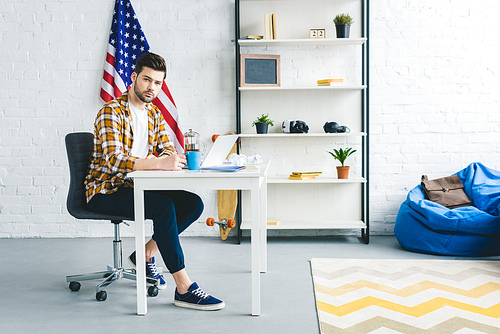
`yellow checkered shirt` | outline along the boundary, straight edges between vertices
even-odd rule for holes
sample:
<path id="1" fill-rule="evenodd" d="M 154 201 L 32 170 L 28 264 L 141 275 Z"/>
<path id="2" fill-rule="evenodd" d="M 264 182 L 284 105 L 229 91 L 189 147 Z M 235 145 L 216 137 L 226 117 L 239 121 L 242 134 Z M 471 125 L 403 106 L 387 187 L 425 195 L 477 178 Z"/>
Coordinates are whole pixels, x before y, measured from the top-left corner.
<path id="1" fill-rule="evenodd" d="M 89 172 L 85 180 L 87 202 L 97 193 L 109 194 L 117 191 L 120 186 L 132 187 L 133 183 L 126 179 L 127 173 L 132 172 L 135 161 L 139 158 L 130 155 L 133 143 L 132 122 L 132 117 L 129 110 L 128 90 L 118 98 L 105 104 L 98 113 L 94 125 L 94 149 L 90 161 Z M 159 109 L 152 104 L 146 104 L 145 108 L 148 112 L 149 154 L 168 155 L 176 153 L 174 145 L 167 132 L 167 125 Z"/>

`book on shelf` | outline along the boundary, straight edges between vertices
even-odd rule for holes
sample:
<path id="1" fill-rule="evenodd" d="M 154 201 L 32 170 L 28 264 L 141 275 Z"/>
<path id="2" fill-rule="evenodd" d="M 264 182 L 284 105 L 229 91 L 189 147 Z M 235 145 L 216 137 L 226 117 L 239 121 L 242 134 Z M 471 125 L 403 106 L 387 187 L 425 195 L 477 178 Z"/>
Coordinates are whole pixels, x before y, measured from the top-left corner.
<path id="1" fill-rule="evenodd" d="M 281 219 L 275 219 L 273 220 L 269 220 L 267 221 L 267 225 L 278 225 L 281 221 Z"/>
<path id="2" fill-rule="evenodd" d="M 271 19 L 270 14 L 265 14 L 265 30 L 264 39 L 272 39 L 271 32 L 272 34 L 271 25 Z"/>
<path id="3" fill-rule="evenodd" d="M 344 84 L 342 83 L 323 83 L 321 84 L 316 85 L 318 86 L 340 86 Z"/>
<path id="4" fill-rule="evenodd" d="M 290 180 L 308 180 L 315 179 L 316 177 L 316 175 L 291 175 L 287 178 Z"/>
<path id="5" fill-rule="evenodd" d="M 260 35 L 247 35 L 243 37 L 240 39 L 247 40 L 259 40 L 264 38 L 264 36 Z"/>
<path id="6" fill-rule="evenodd" d="M 318 176 L 322 174 L 322 171 L 314 171 L 310 172 L 292 172 L 291 176 L 308 176 L 306 175 Z"/>
<path id="7" fill-rule="evenodd" d="M 276 14 L 272 13 L 274 14 L 265 14 L 265 30 L 264 39 L 276 39 Z"/>
<path id="8" fill-rule="evenodd" d="M 276 35 L 277 35 L 276 32 L 276 15 L 274 12 L 271 16 L 271 19 L 272 23 L 271 21 L 272 33 L 272 39 L 276 39 L 277 38 Z"/>
<path id="9" fill-rule="evenodd" d="M 334 83 L 343 83 L 343 79 L 341 78 L 334 78 L 330 79 L 325 79 L 317 80 L 317 84 L 320 85 L 328 85 Z"/>

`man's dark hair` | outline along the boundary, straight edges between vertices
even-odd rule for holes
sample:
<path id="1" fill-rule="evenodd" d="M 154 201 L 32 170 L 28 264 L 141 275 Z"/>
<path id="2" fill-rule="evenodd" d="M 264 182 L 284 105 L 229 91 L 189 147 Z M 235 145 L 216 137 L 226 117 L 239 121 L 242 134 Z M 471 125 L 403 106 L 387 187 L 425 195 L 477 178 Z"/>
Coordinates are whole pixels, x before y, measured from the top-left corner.
<path id="1" fill-rule="evenodd" d="M 144 67 L 150 68 L 156 71 L 161 71 L 165 73 L 164 80 L 166 76 L 166 63 L 164 58 L 159 55 L 152 53 L 146 52 L 141 55 L 137 60 L 136 65 L 134 71 L 139 75 L 142 71 Z"/>

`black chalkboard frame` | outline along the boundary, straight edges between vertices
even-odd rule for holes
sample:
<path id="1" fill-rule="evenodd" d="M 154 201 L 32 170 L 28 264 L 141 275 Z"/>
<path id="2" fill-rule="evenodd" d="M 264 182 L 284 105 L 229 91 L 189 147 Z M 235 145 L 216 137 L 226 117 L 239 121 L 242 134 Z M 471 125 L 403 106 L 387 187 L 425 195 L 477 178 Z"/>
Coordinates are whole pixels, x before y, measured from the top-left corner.
<path id="1" fill-rule="evenodd" d="M 245 54 L 240 54 L 240 87 L 278 87 L 281 85 L 280 66 L 280 55 Z M 258 66 L 266 63 L 267 66 Z M 253 82 L 257 78 L 258 83 Z M 263 62 L 260 65 L 259 62 Z"/>

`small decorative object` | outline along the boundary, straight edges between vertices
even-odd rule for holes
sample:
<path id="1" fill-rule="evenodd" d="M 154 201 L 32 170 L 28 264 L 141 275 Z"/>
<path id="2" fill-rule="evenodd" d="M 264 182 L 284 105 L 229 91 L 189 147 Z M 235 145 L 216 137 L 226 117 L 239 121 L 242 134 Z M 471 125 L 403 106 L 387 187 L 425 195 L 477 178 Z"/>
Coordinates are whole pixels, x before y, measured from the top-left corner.
<path id="1" fill-rule="evenodd" d="M 333 156 L 335 160 L 338 160 L 341 164 L 341 166 L 337 166 L 337 169 L 338 179 L 348 179 L 349 169 L 350 167 L 344 165 L 346 159 L 351 155 L 357 151 L 351 148 L 346 148 L 344 151 L 341 147 L 340 149 L 334 149 L 334 152 L 326 151 L 329 153 Z"/>
<path id="2" fill-rule="evenodd" d="M 309 129 L 308 125 L 303 121 L 299 120 L 286 120 L 282 122 L 282 131 L 285 133 L 308 133 Z"/>
<path id="3" fill-rule="evenodd" d="M 279 87 L 281 83 L 280 76 L 280 56 L 278 55 L 240 54 L 240 87 Z"/>
<path id="4" fill-rule="evenodd" d="M 309 38 L 313 39 L 320 38 L 325 38 L 326 36 L 326 29 L 310 29 L 309 34 Z"/>
<path id="5" fill-rule="evenodd" d="M 337 38 L 349 38 L 350 32 L 350 27 L 354 21 L 352 17 L 348 14 L 338 14 L 333 20 L 334 23 L 336 27 L 336 30 Z"/>
<path id="6" fill-rule="evenodd" d="M 350 129 L 346 126 L 342 126 L 340 125 L 336 122 L 326 122 L 323 127 L 325 133 L 343 133 L 350 132 Z"/>
<path id="7" fill-rule="evenodd" d="M 253 121 L 252 126 L 256 126 L 257 133 L 260 134 L 266 134 L 268 131 L 268 127 L 269 125 L 273 126 L 274 125 L 274 121 L 270 119 L 269 120 L 269 115 L 268 113 L 265 115 L 263 114 L 255 120 Z"/>

